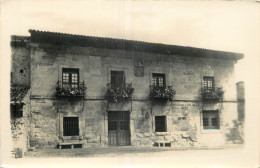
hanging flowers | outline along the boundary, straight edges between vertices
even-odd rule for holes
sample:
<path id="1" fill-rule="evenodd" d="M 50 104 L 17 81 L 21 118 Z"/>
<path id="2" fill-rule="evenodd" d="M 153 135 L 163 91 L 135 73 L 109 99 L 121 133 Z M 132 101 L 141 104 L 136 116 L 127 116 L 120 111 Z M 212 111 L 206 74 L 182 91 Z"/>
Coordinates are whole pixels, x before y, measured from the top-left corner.
<path id="1" fill-rule="evenodd" d="M 132 96 L 133 92 L 134 92 L 134 88 L 132 88 L 132 84 L 127 84 L 126 87 L 120 89 L 120 88 L 111 89 L 113 88 L 109 87 L 107 90 L 106 94 L 107 100 L 111 102 L 116 102 L 114 103 L 121 101 L 129 101 Z"/>
<path id="2" fill-rule="evenodd" d="M 174 97 L 176 93 L 176 91 L 172 89 L 172 86 L 164 87 L 156 87 L 152 86 L 151 96 L 154 98 L 161 99 L 166 99 L 173 100 Z"/>
<path id="3" fill-rule="evenodd" d="M 224 92 L 222 87 L 218 87 L 216 88 L 211 90 L 207 89 L 202 89 L 202 98 L 205 100 L 219 100 L 219 101 L 223 100 Z"/>
<path id="4" fill-rule="evenodd" d="M 61 82 L 57 82 L 56 91 L 56 96 L 85 96 L 85 90 L 87 89 L 84 83 L 84 82 L 82 83 L 78 83 L 80 84 L 76 87 L 72 87 L 69 85 L 62 85 L 62 83 Z"/>

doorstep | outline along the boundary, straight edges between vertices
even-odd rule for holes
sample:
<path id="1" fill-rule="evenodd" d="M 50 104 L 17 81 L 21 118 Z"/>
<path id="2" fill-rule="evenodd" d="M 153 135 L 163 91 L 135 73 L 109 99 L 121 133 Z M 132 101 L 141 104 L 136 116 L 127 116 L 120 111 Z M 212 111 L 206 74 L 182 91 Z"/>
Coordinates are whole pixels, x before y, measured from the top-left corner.
<path id="1" fill-rule="evenodd" d="M 58 148 L 61 149 L 63 148 L 61 147 L 70 146 L 71 150 L 72 149 L 78 145 L 81 146 L 80 148 L 82 148 L 82 144 L 83 146 L 84 142 L 80 142 L 79 141 L 75 142 L 59 142 L 58 144 Z"/>

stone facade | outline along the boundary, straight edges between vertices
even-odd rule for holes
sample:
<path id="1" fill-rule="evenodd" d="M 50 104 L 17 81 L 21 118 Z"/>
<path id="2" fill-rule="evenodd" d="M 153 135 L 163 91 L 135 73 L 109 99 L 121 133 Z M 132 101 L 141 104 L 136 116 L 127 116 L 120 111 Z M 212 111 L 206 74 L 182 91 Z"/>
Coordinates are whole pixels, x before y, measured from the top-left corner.
<path id="1" fill-rule="evenodd" d="M 30 88 L 30 57 L 28 48 L 26 46 L 27 37 L 12 36 L 11 49 L 12 53 L 11 58 L 12 58 L 11 75 L 11 103 L 10 107 L 11 111 L 10 113 L 11 121 L 11 127 L 13 147 L 13 152 L 15 157 L 22 157 L 23 153 L 27 151 L 30 146 L 29 144 L 30 140 L 30 126 L 31 128 L 30 121 L 31 116 L 30 113 L 30 91 L 26 88 Z"/>
<path id="2" fill-rule="evenodd" d="M 126 111 L 130 113 L 129 126 L 130 146 L 143 146 L 147 147 L 158 146 L 169 146 L 173 147 L 184 146 L 223 146 L 235 143 L 243 143 L 238 134 L 233 134 L 234 125 L 238 118 L 236 91 L 234 75 L 234 64 L 240 57 L 229 59 L 221 59 L 217 57 L 203 56 L 194 57 L 189 55 L 168 54 L 145 51 L 107 48 L 103 47 L 84 46 L 68 44 L 70 45 L 47 42 L 49 40 L 37 41 L 32 37 L 30 42 L 27 43 L 25 49 L 29 56 L 30 62 L 30 101 L 29 105 L 30 112 L 29 137 L 28 143 L 30 148 L 53 148 L 60 144 L 81 144 L 84 148 L 96 146 L 109 146 L 109 130 L 108 126 L 109 118 L 108 112 Z M 87 87 L 86 96 L 82 98 L 60 97 L 55 96 L 57 81 L 62 81 L 62 72 L 63 68 L 75 68 L 79 70 L 79 81 L 85 83 Z M 111 82 L 111 71 L 123 71 L 125 75 L 125 83 L 131 83 L 134 90 L 131 101 L 126 102 L 108 102 L 106 98 L 107 84 Z M 150 86 L 152 82 L 153 73 L 165 74 L 165 86 L 171 86 L 177 92 L 173 101 L 157 101 L 150 98 Z M 209 76 L 214 77 L 215 86 L 222 87 L 224 91 L 224 98 L 220 101 L 203 101 L 201 94 L 204 76 Z M 203 110 L 213 111 L 217 111 L 219 116 L 219 129 L 210 130 L 203 129 Z M 64 136 L 64 117 L 78 117 L 79 134 L 76 136 Z M 166 132 L 161 132 L 155 131 L 156 116 L 165 116 Z M 143 64 L 137 68 L 142 68 L 142 72 L 137 75 L 135 65 L 136 60 L 141 58 Z"/>

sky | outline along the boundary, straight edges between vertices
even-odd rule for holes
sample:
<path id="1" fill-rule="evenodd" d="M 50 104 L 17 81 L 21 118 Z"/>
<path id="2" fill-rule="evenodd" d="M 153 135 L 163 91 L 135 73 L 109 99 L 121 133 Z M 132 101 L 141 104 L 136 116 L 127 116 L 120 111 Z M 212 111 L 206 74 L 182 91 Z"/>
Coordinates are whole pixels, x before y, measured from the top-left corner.
<path id="1" fill-rule="evenodd" d="M 260 18 L 259 3 L 242 2 L 238 1 L 230 2 L 219 1 L 211 2 L 187 1 L 182 2 L 178 1 L 110 1 L 82 1 L 58 0 L 54 2 L 49 0 L 42 1 L 36 0 L 6 0 L 2 2 L 2 32 L 9 32 L 4 35 L 10 34 L 17 35 L 29 35 L 28 30 L 33 29 L 45 31 L 57 32 L 104 37 L 120 38 L 134 40 L 195 47 L 226 51 L 237 52 L 252 56 L 257 54 L 255 50 L 259 44 L 260 30 L 259 32 Z M 245 81 L 244 72 L 238 70 L 236 81 Z M 242 69 L 245 65 L 243 60 L 238 62 L 237 69 Z"/>
<path id="2" fill-rule="evenodd" d="M 246 94 L 247 100 L 254 100 L 247 102 L 247 110 L 256 115 L 248 115 L 247 119 L 255 123 L 259 114 L 259 107 L 255 101 L 259 100 L 259 94 L 254 93 L 260 93 L 259 85 L 260 87 L 260 68 L 260 3 L 252 1 L 164 1 L 154 1 L 148 0 L 136 1 L 104 1 L 100 0 L 96 1 L 77 0 L 57 0 L 54 2 L 50 0 L 1 0 L 1 7 L 1 90 L 2 93 L 7 90 L 2 89 L 9 79 L 10 64 L 6 63 L 10 61 L 10 35 L 24 35 L 29 36 L 29 29 L 93 36 L 117 38 L 186 46 L 243 53 L 245 58 L 237 63 L 235 67 L 236 73 L 236 81 L 245 81 L 246 85 Z"/>

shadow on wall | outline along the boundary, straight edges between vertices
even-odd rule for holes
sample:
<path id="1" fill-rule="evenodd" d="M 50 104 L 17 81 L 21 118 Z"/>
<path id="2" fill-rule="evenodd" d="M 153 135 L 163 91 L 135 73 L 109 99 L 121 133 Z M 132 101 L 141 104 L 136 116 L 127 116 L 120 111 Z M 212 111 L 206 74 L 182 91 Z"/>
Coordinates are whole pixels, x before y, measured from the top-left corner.
<path id="1" fill-rule="evenodd" d="M 244 131 L 243 122 L 235 120 L 233 120 L 233 128 L 230 129 L 230 133 L 226 134 L 227 140 L 228 141 L 232 141 L 233 144 L 243 144 L 244 142 L 244 134 L 243 129 Z"/>

